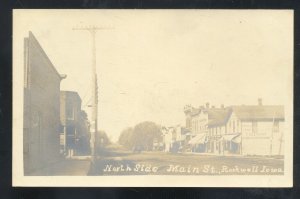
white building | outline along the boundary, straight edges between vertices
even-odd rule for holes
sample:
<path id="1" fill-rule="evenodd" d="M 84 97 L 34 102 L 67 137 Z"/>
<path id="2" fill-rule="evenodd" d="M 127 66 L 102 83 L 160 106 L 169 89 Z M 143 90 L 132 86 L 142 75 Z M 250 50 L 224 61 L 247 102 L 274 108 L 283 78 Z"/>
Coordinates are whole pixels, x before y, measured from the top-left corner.
<path id="1" fill-rule="evenodd" d="M 268 106 L 262 105 L 262 100 L 259 98 L 258 105 L 244 106 L 246 105 L 237 106 L 233 106 L 225 108 L 222 104 L 221 108 L 210 107 L 207 103 L 206 107 L 194 108 L 190 106 L 185 106 L 184 111 L 186 115 L 186 127 L 192 131 L 192 139 L 188 142 L 193 152 L 201 152 L 212 153 L 222 155 L 232 154 L 245 155 L 283 155 L 284 143 L 284 107 L 279 105 L 275 106 Z"/>
<path id="2" fill-rule="evenodd" d="M 233 138 L 232 141 L 236 140 L 236 143 L 239 150 L 238 152 L 243 155 L 284 155 L 284 106 L 264 106 L 261 104 L 256 106 L 233 106 L 232 111 L 227 123 L 228 133 L 238 135 L 238 137 Z"/>
<path id="3" fill-rule="evenodd" d="M 207 138 L 208 142 L 206 145 L 206 152 L 211 153 L 218 154 L 222 154 L 226 153 L 225 149 L 227 149 L 226 147 L 226 143 L 228 139 L 230 139 L 235 135 L 231 135 L 228 131 L 227 124 L 229 116 L 230 116 L 231 110 L 228 108 L 220 107 L 222 108 L 216 109 L 214 108 L 207 110 L 209 119 L 208 122 Z"/>
<path id="4" fill-rule="evenodd" d="M 200 108 L 195 108 L 189 105 L 184 107 L 184 111 L 186 115 L 186 124 L 192 132 L 192 139 L 187 143 L 190 145 L 191 151 L 196 152 L 201 152 L 220 153 L 216 151 L 220 150 L 218 145 L 218 141 L 221 135 L 221 131 L 225 131 L 226 120 L 229 114 L 229 109 L 224 107 L 222 104 L 220 108 L 215 108 L 214 106 L 210 107 L 208 102 L 204 108 L 204 106 L 198 107 Z"/>
<path id="5" fill-rule="evenodd" d="M 186 142 L 188 142 L 190 138 L 190 131 L 189 131 L 185 128 L 179 125 L 175 126 L 167 127 L 162 127 L 163 140 L 164 146 L 164 150 L 165 152 L 169 152 L 173 151 L 176 152 L 182 149 L 186 144 Z"/>

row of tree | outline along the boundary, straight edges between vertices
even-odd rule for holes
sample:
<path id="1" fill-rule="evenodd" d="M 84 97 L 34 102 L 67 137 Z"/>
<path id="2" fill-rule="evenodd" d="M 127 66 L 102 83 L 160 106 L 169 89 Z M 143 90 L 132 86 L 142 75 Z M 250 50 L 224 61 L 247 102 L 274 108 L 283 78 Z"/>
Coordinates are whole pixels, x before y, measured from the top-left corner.
<path id="1" fill-rule="evenodd" d="M 76 125 L 77 133 L 76 138 L 72 141 L 73 145 L 72 148 L 76 148 L 76 153 L 82 155 L 90 154 L 91 150 L 90 141 L 91 137 L 90 128 L 90 124 L 88 118 L 88 116 L 86 112 L 82 110 L 80 113 L 78 121 Z M 96 148 L 97 152 L 111 143 L 105 131 L 99 130 L 98 131 L 95 136 Z"/>
<path id="2" fill-rule="evenodd" d="M 139 148 L 142 150 L 152 150 L 154 142 L 161 142 L 162 140 L 162 134 L 160 126 L 153 122 L 145 121 L 147 122 L 142 122 L 138 124 L 134 127 L 130 127 L 126 129 L 123 130 L 120 135 L 119 138 L 118 143 L 129 149 L 132 149 Z"/>

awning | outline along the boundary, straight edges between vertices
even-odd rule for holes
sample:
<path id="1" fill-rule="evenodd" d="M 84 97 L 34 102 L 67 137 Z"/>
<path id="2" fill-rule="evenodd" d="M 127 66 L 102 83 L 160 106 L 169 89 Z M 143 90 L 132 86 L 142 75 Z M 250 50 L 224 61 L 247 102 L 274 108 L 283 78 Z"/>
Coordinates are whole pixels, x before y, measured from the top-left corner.
<path id="1" fill-rule="evenodd" d="M 232 140 L 241 134 L 232 134 L 230 135 L 223 135 L 223 140 L 228 141 L 234 141 Z"/>
<path id="2" fill-rule="evenodd" d="M 241 143 L 241 135 L 240 135 L 236 136 L 236 137 L 232 139 L 232 142 L 237 143 Z"/>
<path id="3" fill-rule="evenodd" d="M 206 141 L 207 143 L 206 136 L 205 134 L 200 134 L 198 135 L 197 135 L 189 141 L 189 144 L 193 145 L 196 144 L 204 144 Z"/>

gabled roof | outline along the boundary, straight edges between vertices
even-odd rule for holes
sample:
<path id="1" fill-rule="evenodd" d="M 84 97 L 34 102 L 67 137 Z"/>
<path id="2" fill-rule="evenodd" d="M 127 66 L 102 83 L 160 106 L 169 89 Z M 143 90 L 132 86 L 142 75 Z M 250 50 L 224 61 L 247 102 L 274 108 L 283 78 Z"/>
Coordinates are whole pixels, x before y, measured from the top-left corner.
<path id="1" fill-rule="evenodd" d="M 244 120 L 284 120 L 284 106 L 279 105 L 275 105 L 271 106 L 272 105 L 267 106 L 261 105 L 251 106 L 247 106 L 241 105 L 243 106 L 232 106 L 231 108 L 232 112 L 234 112 L 239 119 Z"/>
<path id="2" fill-rule="evenodd" d="M 49 58 L 45 51 L 44 50 L 37 39 L 31 31 L 29 31 L 29 36 L 24 38 L 28 40 L 28 42 L 29 42 L 40 52 L 47 61 L 49 65 L 53 71 L 58 77 L 62 79 L 62 75 L 58 73 L 57 69 L 54 66 L 52 62 Z"/>
<path id="3" fill-rule="evenodd" d="M 211 108 L 206 110 L 208 114 L 208 125 L 209 127 L 214 126 L 224 125 L 227 121 L 230 115 L 230 109 L 226 108 Z"/>
<path id="4" fill-rule="evenodd" d="M 65 91 L 61 90 L 60 93 L 60 95 L 63 95 L 69 97 L 73 99 L 76 99 L 81 102 L 82 101 L 80 95 L 79 96 L 78 92 L 74 91 Z"/>

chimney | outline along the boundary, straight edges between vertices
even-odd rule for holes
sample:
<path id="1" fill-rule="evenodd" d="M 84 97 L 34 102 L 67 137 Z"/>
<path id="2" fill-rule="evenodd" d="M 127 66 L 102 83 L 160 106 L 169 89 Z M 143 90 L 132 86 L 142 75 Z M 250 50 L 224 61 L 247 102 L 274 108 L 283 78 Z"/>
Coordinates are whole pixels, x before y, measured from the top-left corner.
<path id="1" fill-rule="evenodd" d="M 221 104 L 221 108 L 224 109 L 224 104 Z"/>
<path id="2" fill-rule="evenodd" d="M 261 106 L 262 106 L 262 98 L 258 98 L 258 105 Z"/>
<path id="3" fill-rule="evenodd" d="M 207 101 L 206 106 L 206 108 L 209 109 L 209 103 Z"/>

